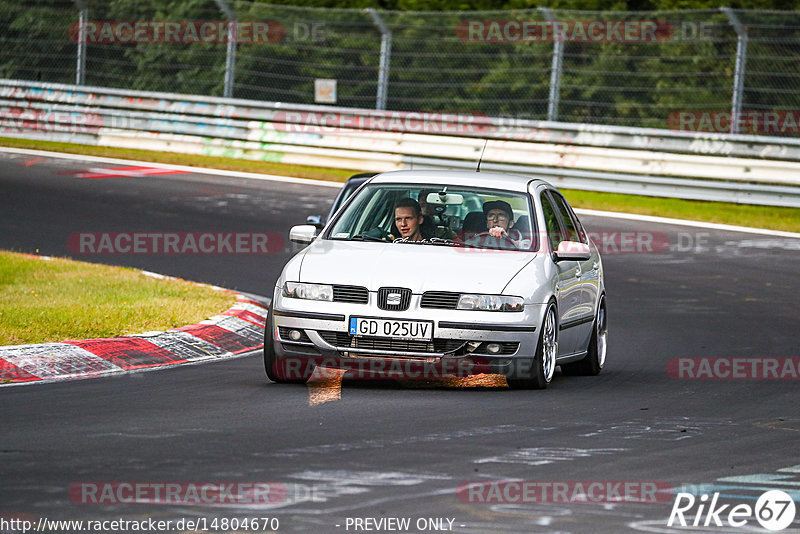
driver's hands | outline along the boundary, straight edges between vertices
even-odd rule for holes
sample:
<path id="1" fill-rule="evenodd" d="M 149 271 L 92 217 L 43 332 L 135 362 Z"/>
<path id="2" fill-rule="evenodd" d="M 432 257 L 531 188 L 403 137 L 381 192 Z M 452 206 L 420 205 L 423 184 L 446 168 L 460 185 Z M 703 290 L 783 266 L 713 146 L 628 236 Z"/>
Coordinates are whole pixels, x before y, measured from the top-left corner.
<path id="1" fill-rule="evenodd" d="M 489 233 L 492 237 L 499 238 L 503 237 L 508 235 L 505 229 L 504 229 L 500 227 L 491 227 L 493 228 L 489 229 Z"/>

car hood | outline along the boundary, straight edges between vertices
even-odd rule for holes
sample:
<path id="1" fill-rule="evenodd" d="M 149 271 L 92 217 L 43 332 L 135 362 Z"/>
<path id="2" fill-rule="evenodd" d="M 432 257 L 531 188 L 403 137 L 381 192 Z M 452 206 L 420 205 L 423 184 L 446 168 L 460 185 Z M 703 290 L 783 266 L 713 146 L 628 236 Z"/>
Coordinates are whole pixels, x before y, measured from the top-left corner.
<path id="1" fill-rule="evenodd" d="M 307 282 L 363 286 L 372 291 L 376 291 L 381 287 L 406 287 L 416 294 L 431 290 L 493 294 L 500 294 L 509 281 L 528 263 L 536 257 L 534 253 L 398 243 L 354 242 L 346 241 L 318 240 L 305 250 L 300 269 L 300 281 Z"/>

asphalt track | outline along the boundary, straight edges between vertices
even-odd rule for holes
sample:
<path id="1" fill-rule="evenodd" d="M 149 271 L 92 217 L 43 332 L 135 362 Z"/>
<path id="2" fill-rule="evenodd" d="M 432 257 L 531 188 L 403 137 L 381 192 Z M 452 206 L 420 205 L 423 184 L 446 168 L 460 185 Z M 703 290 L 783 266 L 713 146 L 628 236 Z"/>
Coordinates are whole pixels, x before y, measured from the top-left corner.
<path id="1" fill-rule="evenodd" d="M 604 254 L 610 325 L 610 350 L 606 369 L 597 377 L 556 377 L 547 391 L 517 391 L 466 382 L 345 382 L 341 388 L 270 384 L 265 378 L 260 353 L 234 360 L 103 379 L 0 388 L 0 519 L 205 519 L 208 533 L 237 530 L 211 520 L 278 517 L 282 532 L 366 532 L 367 522 L 358 530 L 354 519 L 409 518 L 412 532 L 450 529 L 454 532 L 677 532 L 666 525 L 674 501 L 668 493 L 651 503 L 593 502 L 520 502 L 511 495 L 486 504 L 455 490 L 468 481 L 534 481 L 545 485 L 565 481 L 610 481 L 653 482 L 698 495 L 719 492 L 721 501 L 754 505 L 761 492 L 775 487 L 791 493 L 800 508 L 800 380 L 693 380 L 670 377 L 669 360 L 688 357 L 773 358 L 800 356 L 797 265 L 800 254 L 798 239 L 584 216 L 588 230 L 664 232 L 672 245 L 666 251 Z M 136 267 L 265 295 L 293 248 L 274 254 L 153 255 L 149 254 L 75 255 L 67 245 L 70 234 L 81 232 L 274 232 L 282 236 L 309 213 L 325 213 L 336 189 L 194 174 L 86 179 L 76 175 L 98 164 L 0 153 L 0 248 Z M 88 504 L 75 489 L 98 483 L 274 483 L 272 504 Z M 748 526 L 695 528 L 691 531 L 726 532 L 753 531 L 758 525 L 751 516 Z M 784 532 L 800 532 L 800 512 L 792 527 Z M 444 518 L 443 523 L 419 523 L 428 518 Z"/>

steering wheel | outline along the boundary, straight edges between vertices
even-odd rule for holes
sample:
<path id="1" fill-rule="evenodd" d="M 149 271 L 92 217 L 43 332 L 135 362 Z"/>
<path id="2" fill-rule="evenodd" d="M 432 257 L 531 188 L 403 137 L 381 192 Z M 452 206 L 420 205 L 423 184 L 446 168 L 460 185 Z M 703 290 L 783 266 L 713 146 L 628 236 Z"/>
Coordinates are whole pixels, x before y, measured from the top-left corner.
<path id="1" fill-rule="evenodd" d="M 516 243 L 510 236 L 508 232 L 503 234 L 500 237 L 492 236 L 488 230 L 487 231 L 481 232 L 477 234 L 484 243 L 488 244 L 490 239 L 495 241 L 499 246 L 496 248 L 509 249 L 509 247 L 504 245 L 510 245 L 510 248 L 515 250 L 518 248 Z M 500 246 L 501 242 L 504 246 Z"/>

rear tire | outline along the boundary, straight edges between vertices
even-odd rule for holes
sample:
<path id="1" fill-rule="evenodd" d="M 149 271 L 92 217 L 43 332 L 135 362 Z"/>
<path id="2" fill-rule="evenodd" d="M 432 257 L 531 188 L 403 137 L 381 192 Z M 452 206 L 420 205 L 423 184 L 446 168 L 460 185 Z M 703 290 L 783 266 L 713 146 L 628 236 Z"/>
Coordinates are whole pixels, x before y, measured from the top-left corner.
<path id="1" fill-rule="evenodd" d="M 550 303 L 547 309 L 543 320 L 536 351 L 530 370 L 525 378 L 508 378 L 507 383 L 513 389 L 545 389 L 552 379 L 556 365 L 556 359 L 558 347 L 558 323 L 555 303 Z"/>
<path id="2" fill-rule="evenodd" d="M 592 335 L 585 358 L 577 362 L 561 365 L 562 373 L 569 376 L 596 376 L 601 372 L 605 362 L 607 349 L 607 317 L 606 312 L 605 297 L 601 296 L 598 306 L 598 311 L 594 322 Z"/>

